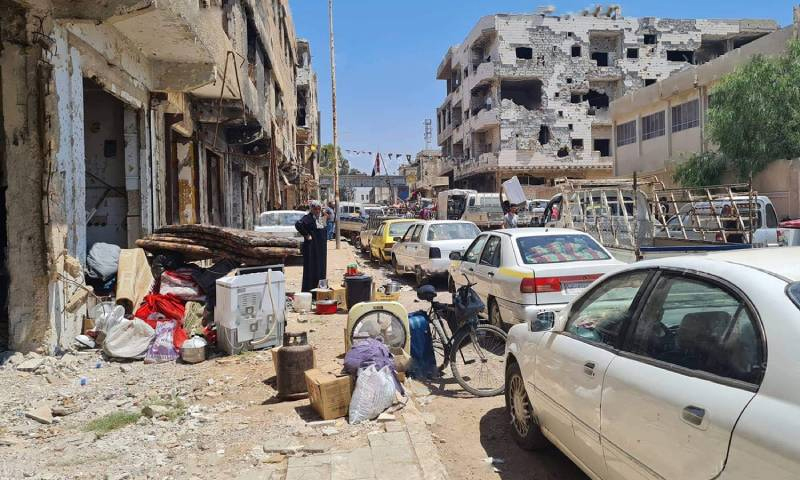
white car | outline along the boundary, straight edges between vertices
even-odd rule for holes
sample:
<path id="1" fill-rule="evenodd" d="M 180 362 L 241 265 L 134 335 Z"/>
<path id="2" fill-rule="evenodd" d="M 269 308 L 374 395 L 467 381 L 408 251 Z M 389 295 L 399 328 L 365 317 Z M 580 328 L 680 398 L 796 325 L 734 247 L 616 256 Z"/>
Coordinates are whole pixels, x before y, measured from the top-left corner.
<path id="1" fill-rule="evenodd" d="M 800 473 L 800 442 L 795 441 L 800 427 L 800 247 L 735 251 L 705 256 L 681 256 L 641 262 L 605 276 L 558 314 L 544 312 L 531 322 L 510 328 L 506 351 L 506 401 L 512 424 L 512 436 L 525 449 L 544 447 L 550 440 L 593 479 L 796 479 Z"/>
<path id="2" fill-rule="evenodd" d="M 437 220 L 435 221 L 421 222 L 411 225 L 400 241 L 394 245 L 392 252 L 392 263 L 397 274 L 413 272 L 419 286 L 429 277 L 447 274 L 450 263 L 449 255 L 453 252 L 463 252 L 481 232 L 473 222 Z"/>
<path id="3" fill-rule="evenodd" d="M 453 255 L 450 268 L 451 292 L 468 281 L 476 284 L 474 289 L 486 304 L 490 322 L 497 327 L 528 321 L 544 310 L 554 311 L 562 308 L 595 280 L 606 273 L 621 268 L 624 264 L 616 259 L 589 235 L 575 230 L 546 228 L 520 228 L 485 232 L 478 236 L 463 255 Z"/>
<path id="4" fill-rule="evenodd" d="M 303 217 L 307 213 L 302 211 L 288 210 L 275 210 L 261 213 L 259 217 L 259 223 L 255 228 L 256 232 L 267 233 L 274 236 L 287 237 L 302 237 L 295 229 L 295 223 Z"/>

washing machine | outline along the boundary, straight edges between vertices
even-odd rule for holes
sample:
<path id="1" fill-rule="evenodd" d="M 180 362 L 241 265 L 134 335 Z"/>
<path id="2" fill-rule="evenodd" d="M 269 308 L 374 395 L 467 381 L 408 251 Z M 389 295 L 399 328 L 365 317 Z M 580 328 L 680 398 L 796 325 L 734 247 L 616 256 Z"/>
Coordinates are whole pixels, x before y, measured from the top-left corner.
<path id="1" fill-rule="evenodd" d="M 387 346 L 401 348 L 410 356 L 410 330 L 407 310 L 398 302 L 390 301 L 380 301 L 376 302 L 362 302 L 351 307 L 348 313 L 348 322 L 345 331 L 345 343 L 346 351 L 350 349 L 354 338 L 366 336 L 374 338 L 380 337 Z"/>

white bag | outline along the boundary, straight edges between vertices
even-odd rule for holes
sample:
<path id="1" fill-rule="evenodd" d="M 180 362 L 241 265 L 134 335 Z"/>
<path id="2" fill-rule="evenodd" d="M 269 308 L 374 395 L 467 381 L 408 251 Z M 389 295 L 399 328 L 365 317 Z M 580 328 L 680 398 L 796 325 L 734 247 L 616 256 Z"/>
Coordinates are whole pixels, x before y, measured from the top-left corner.
<path id="1" fill-rule="evenodd" d="M 140 359 L 144 357 L 150 345 L 155 337 L 155 330 L 142 320 L 135 318 L 131 320 L 122 318 L 107 334 L 103 346 L 104 351 L 111 357 L 117 358 Z"/>
<path id="2" fill-rule="evenodd" d="M 396 389 L 393 375 L 389 367 L 383 367 L 379 372 L 373 364 L 360 370 L 349 408 L 349 423 L 355 424 L 376 418 L 394 403 Z"/>

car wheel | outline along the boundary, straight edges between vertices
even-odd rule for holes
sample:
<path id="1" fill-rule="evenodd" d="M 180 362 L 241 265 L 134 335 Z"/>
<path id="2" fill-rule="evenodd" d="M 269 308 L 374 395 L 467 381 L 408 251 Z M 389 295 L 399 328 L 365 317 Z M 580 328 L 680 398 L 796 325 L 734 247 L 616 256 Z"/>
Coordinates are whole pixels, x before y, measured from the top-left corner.
<path id="1" fill-rule="evenodd" d="M 420 267 L 416 265 L 415 270 L 415 278 L 416 286 L 419 287 L 425 284 L 426 282 L 426 277 L 424 273 Z"/>
<path id="2" fill-rule="evenodd" d="M 493 298 L 489 300 L 488 316 L 490 324 L 491 324 L 499 328 L 504 329 L 504 325 L 499 308 L 498 302 Z"/>
<path id="3" fill-rule="evenodd" d="M 393 268 L 396 275 L 400 275 L 403 273 L 399 270 L 399 266 L 395 255 L 392 255 L 391 262 Z"/>
<path id="4" fill-rule="evenodd" d="M 524 450 L 535 450 L 547 448 L 550 444 L 534 420 L 533 407 L 527 394 L 525 383 L 517 362 L 509 362 L 506 371 L 506 387 L 505 391 L 506 411 L 510 418 L 512 439 Z"/>

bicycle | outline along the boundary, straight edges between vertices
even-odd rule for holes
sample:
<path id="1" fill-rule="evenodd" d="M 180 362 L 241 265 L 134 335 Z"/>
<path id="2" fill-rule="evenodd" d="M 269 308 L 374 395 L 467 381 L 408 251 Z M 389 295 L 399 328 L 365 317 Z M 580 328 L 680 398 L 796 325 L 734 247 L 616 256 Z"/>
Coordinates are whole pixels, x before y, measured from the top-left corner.
<path id="1" fill-rule="evenodd" d="M 481 323 L 477 315 L 484 310 L 485 306 L 472 288 L 476 284 L 468 282 L 453 294 L 453 305 L 444 304 L 434 300 L 437 294 L 431 285 L 422 286 L 417 291 L 418 299 L 430 302 L 429 321 L 438 371 L 441 375 L 449 364 L 455 379 L 464 390 L 476 396 L 487 397 L 498 395 L 504 392 L 505 375 L 504 362 L 506 335 L 503 330 L 492 325 Z M 448 329 L 453 335 L 448 335 Z"/>

